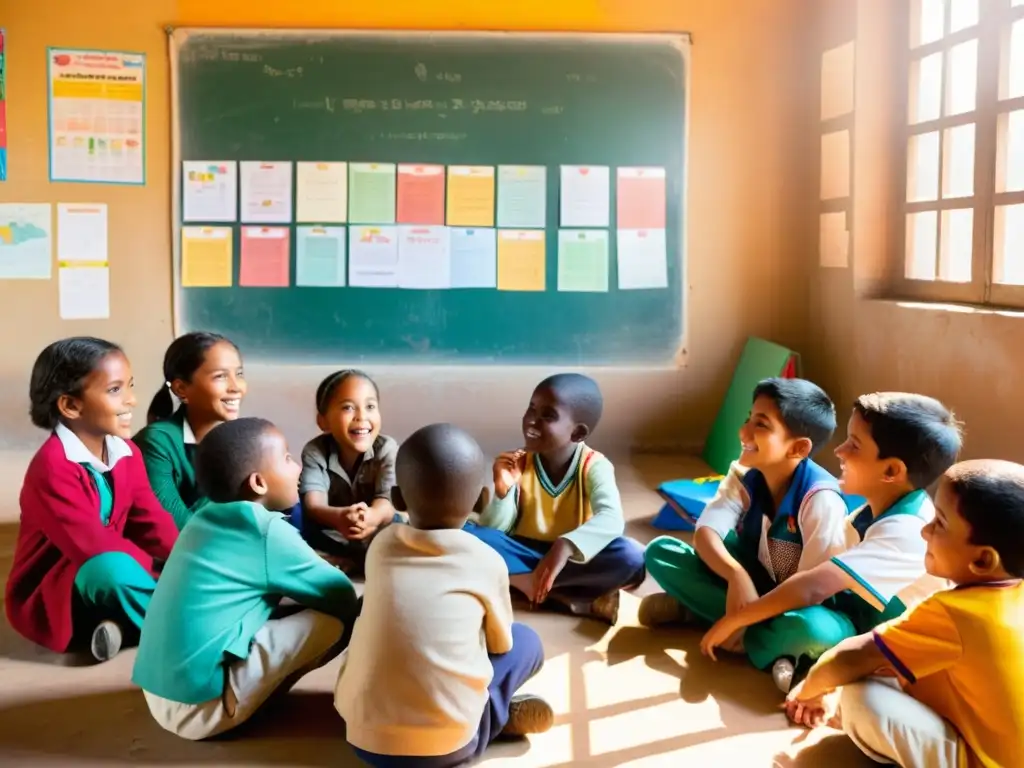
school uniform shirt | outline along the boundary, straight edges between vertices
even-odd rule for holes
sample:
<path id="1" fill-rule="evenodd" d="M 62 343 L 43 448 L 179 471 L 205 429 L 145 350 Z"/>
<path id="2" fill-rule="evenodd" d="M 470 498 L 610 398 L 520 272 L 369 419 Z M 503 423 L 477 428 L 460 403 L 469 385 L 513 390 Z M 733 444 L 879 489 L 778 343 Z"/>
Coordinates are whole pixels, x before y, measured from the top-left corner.
<path id="1" fill-rule="evenodd" d="M 348 623 L 355 614 L 356 593 L 346 575 L 317 556 L 281 514 L 268 511 L 260 504 L 242 501 L 222 504 L 206 501 L 196 509 L 165 566 L 147 611 L 133 674 L 133 682 L 151 694 L 182 704 L 200 704 L 222 696 L 226 665 L 248 657 L 253 636 L 265 624 L 283 596 Z"/>
<path id="2" fill-rule="evenodd" d="M 20 497 L 20 527 L 10 576 L 7 582 L 5 603 L 8 620 L 21 635 L 56 652 L 66 652 L 73 636 L 72 609 L 75 576 L 81 566 L 93 557 L 109 552 L 126 552 L 155 577 L 160 563 L 167 559 L 178 535 L 173 522 L 152 492 L 140 452 L 132 443 L 111 435 L 105 438 L 107 464 L 95 457 L 74 433 L 61 424 L 40 448 L 29 465 Z M 112 496 L 106 521 L 103 517 L 105 490 Z"/>
<path id="3" fill-rule="evenodd" d="M 875 643 L 899 675 L 907 692 L 951 723 L 961 735 L 960 768 L 1004 768 L 1022 764 L 1021 748 L 1024 743 L 1024 584 L 1018 581 L 968 585 L 937 593 L 900 618 L 882 626 L 874 632 Z"/>
<path id="4" fill-rule="evenodd" d="M 450 754 L 466 746 L 477 733 L 494 671 L 487 655 L 511 651 L 513 617 L 506 564 L 493 549 L 462 529 L 422 530 L 403 525 L 382 529 L 368 550 L 362 611 L 355 627 L 335 692 L 335 707 L 346 723 L 348 743 L 367 752 L 386 755 L 438 756 Z"/>
<path id="5" fill-rule="evenodd" d="M 188 422 L 186 407 L 182 405 L 170 418 L 155 422 L 142 429 L 134 438 L 142 453 L 152 489 L 163 506 L 171 515 L 179 530 L 188 522 L 196 505 L 201 501 L 195 478 L 194 459 L 196 440 L 194 433 Z"/>
<path id="6" fill-rule="evenodd" d="M 479 524 L 519 537 L 548 542 L 563 538 L 573 545 L 574 551 L 569 560 L 580 563 L 586 563 L 624 533 L 625 525 L 623 509 L 612 463 L 604 456 L 581 442 L 577 447 L 565 475 L 557 485 L 550 480 L 537 454 L 528 451 L 520 481 L 501 499 L 494 497 L 480 516 Z"/>
<path id="7" fill-rule="evenodd" d="M 300 494 L 311 492 L 324 492 L 327 496 L 327 505 L 334 507 L 345 507 L 360 502 L 371 504 L 374 499 L 379 498 L 390 500 L 392 488 L 395 484 L 395 463 L 398 447 L 394 439 L 380 434 L 360 460 L 352 478 L 341 463 L 336 442 L 330 434 L 324 433 L 308 442 L 302 452 L 302 470 L 299 483 Z"/>
<path id="8" fill-rule="evenodd" d="M 925 490 L 917 490 L 904 496 L 876 518 L 867 505 L 847 515 L 845 527 L 846 549 L 830 560 L 846 574 L 848 592 L 837 596 L 837 607 L 851 617 L 858 632 L 865 632 L 890 619 L 894 618 L 932 593 L 947 586 L 947 582 L 927 575 L 924 562 L 927 545 L 922 536 L 922 529 L 934 518 L 934 505 Z"/>
<path id="9" fill-rule="evenodd" d="M 809 459 L 804 459 L 798 466 L 777 511 L 761 471 L 733 463 L 714 496 L 697 519 L 696 529 L 708 528 L 716 532 L 723 540 L 732 532 L 736 532 L 744 549 L 757 559 L 777 584 L 796 573 L 814 568 L 846 548 L 845 520 L 848 511 L 835 478 L 826 470 Z"/>

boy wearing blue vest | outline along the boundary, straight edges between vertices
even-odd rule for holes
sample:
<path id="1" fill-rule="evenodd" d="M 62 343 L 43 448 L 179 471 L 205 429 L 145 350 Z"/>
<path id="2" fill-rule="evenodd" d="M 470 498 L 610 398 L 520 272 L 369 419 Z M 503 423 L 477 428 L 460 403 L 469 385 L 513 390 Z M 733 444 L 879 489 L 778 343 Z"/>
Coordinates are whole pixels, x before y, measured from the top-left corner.
<path id="1" fill-rule="evenodd" d="M 672 537 L 660 537 L 649 544 L 645 556 L 648 571 L 666 592 L 645 597 L 639 608 L 639 623 L 649 627 L 680 622 L 712 624 L 751 603 L 798 573 L 815 568 L 845 548 L 844 521 L 847 509 L 834 476 L 810 459 L 834 434 L 836 423 L 834 404 L 823 390 L 808 380 L 773 378 L 762 381 L 755 387 L 750 415 L 739 431 L 741 454 L 698 520 L 693 546 Z M 764 670 L 782 656 L 816 656 L 843 639 L 826 610 L 815 608 L 751 627 L 742 638 L 736 632 L 723 639 L 732 651 L 743 647 L 755 666 Z"/>
<path id="2" fill-rule="evenodd" d="M 763 596 L 729 612 L 710 629 L 702 640 L 702 651 L 714 659 L 715 649 L 744 629 L 747 652 L 759 667 L 775 662 L 773 673 L 777 685 L 785 693 L 822 653 L 846 639 L 868 631 L 893 618 L 946 584 L 926 574 L 924 530 L 936 513 L 926 490 L 955 462 L 961 446 L 960 427 L 948 409 L 939 401 L 921 395 L 901 393 L 877 393 L 858 397 L 848 424 L 846 441 L 836 449 L 842 471 L 840 485 L 846 493 L 865 497 L 867 505 L 847 515 L 843 527 L 844 549 L 813 568 L 801 571 Z M 794 642 L 805 628 L 810 629 L 814 642 Z M 764 643 L 762 637 L 777 632 L 778 642 Z"/>
<path id="3" fill-rule="evenodd" d="M 284 436 L 271 423 L 261 419 L 245 418 L 222 423 L 199 443 L 195 457 L 197 482 L 203 501 L 195 508 L 165 566 L 144 625 L 132 680 L 142 688 L 151 714 L 161 727 L 184 738 L 197 741 L 223 733 L 246 722 L 273 694 L 287 691 L 301 676 L 327 663 L 343 649 L 346 631 L 357 613 L 355 589 L 345 575 L 318 556 L 280 512 L 297 504 L 300 465 L 290 456 Z M 302 606 L 289 614 L 274 613 L 283 596 Z"/>
<path id="4" fill-rule="evenodd" d="M 536 386 L 522 421 L 524 448 L 499 455 L 493 466 L 494 498 L 481 515 L 478 526 L 468 524 L 467 529 L 493 547 L 507 563 L 511 586 L 526 595 L 532 605 L 541 605 L 549 598 L 567 607 L 571 612 L 614 624 L 617 620 L 620 590 L 639 586 L 645 578 L 642 545 L 624 536 L 625 521 L 612 463 L 583 442 L 599 423 L 604 401 L 596 381 L 580 374 L 564 373 L 547 378 Z"/>

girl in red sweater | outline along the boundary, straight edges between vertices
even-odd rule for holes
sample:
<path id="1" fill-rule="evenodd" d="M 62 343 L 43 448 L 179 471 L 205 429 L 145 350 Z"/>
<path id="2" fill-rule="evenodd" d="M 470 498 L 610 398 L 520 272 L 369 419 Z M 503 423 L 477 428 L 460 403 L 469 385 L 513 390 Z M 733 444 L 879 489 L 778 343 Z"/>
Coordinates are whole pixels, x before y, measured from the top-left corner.
<path id="1" fill-rule="evenodd" d="M 137 637 L 155 585 L 155 580 L 177 537 L 176 527 L 151 490 L 140 452 L 130 441 L 134 382 L 129 362 L 118 345 L 88 336 L 58 340 L 44 349 L 34 364 L 30 381 L 31 420 L 37 426 L 52 432 L 29 464 L 20 497 L 21 519 L 12 570 L 6 586 L 6 613 L 13 628 L 28 639 L 57 652 L 66 652 L 75 640 L 87 641 L 94 657 L 102 662 L 119 652 L 125 630 Z"/>

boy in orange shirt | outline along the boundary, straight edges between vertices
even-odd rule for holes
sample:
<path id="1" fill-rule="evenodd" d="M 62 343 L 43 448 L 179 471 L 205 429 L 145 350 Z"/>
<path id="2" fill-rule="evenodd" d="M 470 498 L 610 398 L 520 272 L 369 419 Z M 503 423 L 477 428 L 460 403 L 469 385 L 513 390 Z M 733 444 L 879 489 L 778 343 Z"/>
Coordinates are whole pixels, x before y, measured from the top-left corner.
<path id="1" fill-rule="evenodd" d="M 985 460 L 959 463 L 945 473 L 935 499 L 936 517 L 921 532 L 927 543 L 925 564 L 929 574 L 955 582 L 956 588 L 935 594 L 909 613 L 868 633 L 848 639 L 824 655 L 787 697 L 786 710 L 791 719 L 813 727 L 825 719 L 825 696 L 842 685 L 840 709 L 843 728 L 862 751 L 877 762 L 934 768 L 1003 768 L 1021 764 L 1020 751 L 1024 728 L 1024 466 L 1004 461 Z M 882 669 L 895 675 L 901 686 L 871 676 Z"/>

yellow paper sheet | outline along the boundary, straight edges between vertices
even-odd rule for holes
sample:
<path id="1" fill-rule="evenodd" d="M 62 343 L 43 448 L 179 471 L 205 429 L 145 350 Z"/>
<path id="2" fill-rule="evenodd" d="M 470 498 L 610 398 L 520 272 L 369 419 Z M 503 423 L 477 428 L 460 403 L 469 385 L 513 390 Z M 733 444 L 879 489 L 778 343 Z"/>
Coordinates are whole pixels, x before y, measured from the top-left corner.
<path id="1" fill-rule="evenodd" d="M 494 227 L 495 203 L 495 168 L 490 166 L 450 166 L 448 173 L 447 204 L 447 222 L 448 226 L 471 227 Z"/>
<path id="2" fill-rule="evenodd" d="M 536 230 L 504 230 L 499 232 L 497 252 L 497 290 L 516 291 L 544 291 L 546 271 L 545 256 L 545 232 Z"/>
<path id="3" fill-rule="evenodd" d="M 183 287 L 228 287 L 232 286 L 233 258 L 233 240 L 231 227 L 184 227 L 182 231 L 182 269 L 181 278 Z"/>

